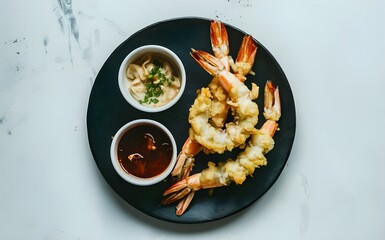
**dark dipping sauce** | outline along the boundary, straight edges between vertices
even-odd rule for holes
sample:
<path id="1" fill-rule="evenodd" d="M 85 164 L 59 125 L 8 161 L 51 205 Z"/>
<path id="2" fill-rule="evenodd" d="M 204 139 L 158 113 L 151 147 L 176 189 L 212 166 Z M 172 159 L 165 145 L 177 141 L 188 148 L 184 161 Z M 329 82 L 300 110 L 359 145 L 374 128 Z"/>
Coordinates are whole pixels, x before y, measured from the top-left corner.
<path id="1" fill-rule="evenodd" d="M 131 129 L 124 134 L 118 145 L 118 158 L 120 165 L 123 169 L 126 172 L 141 178 L 150 178 L 161 174 L 168 166 L 171 160 L 173 152 L 171 141 L 165 132 L 153 125 L 140 125 Z"/>

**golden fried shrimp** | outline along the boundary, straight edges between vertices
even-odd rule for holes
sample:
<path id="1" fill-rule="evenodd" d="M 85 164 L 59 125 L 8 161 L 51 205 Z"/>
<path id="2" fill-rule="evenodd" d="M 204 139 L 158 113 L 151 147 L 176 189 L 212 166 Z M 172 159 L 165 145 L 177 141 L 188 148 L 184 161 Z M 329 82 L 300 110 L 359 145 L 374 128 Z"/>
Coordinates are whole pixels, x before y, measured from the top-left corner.
<path id="1" fill-rule="evenodd" d="M 221 86 L 217 78 L 215 78 L 209 83 L 208 87 L 212 95 L 212 100 L 211 102 L 212 106 L 210 122 L 214 127 L 221 128 L 223 127 L 226 121 L 230 106 L 227 104 L 228 96 L 226 92 Z"/>
<path id="2" fill-rule="evenodd" d="M 214 77 L 208 87 L 212 95 L 211 104 L 211 108 L 209 121 L 212 126 L 218 128 L 222 128 L 224 125 L 227 118 L 230 106 L 227 102 L 228 98 L 228 94 L 219 83 L 218 78 Z M 230 62 L 231 56 L 229 56 L 229 44 L 227 32 L 225 25 L 219 21 L 212 20 L 210 24 L 210 36 L 212 49 L 214 53 L 214 56 L 221 60 L 224 65 L 226 70 L 230 71 Z M 187 174 L 187 170 L 192 168 L 194 160 L 194 156 L 204 148 L 197 142 L 188 137 L 178 157 L 177 163 L 172 173 L 172 176 L 176 176 L 180 179 L 180 177 Z M 246 65 L 251 66 L 249 70 L 238 71 L 237 76 L 240 81 L 244 81 L 246 78 L 241 74 L 247 74 L 251 71 L 251 67 L 253 64 L 256 52 L 256 44 L 250 36 L 245 36 L 239 51 L 237 59 L 237 65 Z"/>
<path id="3" fill-rule="evenodd" d="M 215 57 L 219 59 L 223 64 L 226 70 L 230 72 L 230 62 L 233 62 L 232 58 L 229 55 L 229 42 L 226 28 L 223 22 L 212 20 L 210 23 L 210 37 L 212 49 Z M 233 69 L 235 74 L 240 81 L 246 81 L 246 75 L 250 73 L 255 59 L 257 48 L 256 43 L 250 35 L 246 35 L 243 39 L 238 54 L 235 64 L 233 63 Z M 223 127 L 228 114 L 229 106 L 226 102 L 228 97 L 226 92 L 222 87 L 216 77 L 215 77 L 208 86 L 213 96 L 212 102 L 213 108 L 211 112 L 211 124 L 216 127 Z"/>
<path id="4" fill-rule="evenodd" d="M 225 70 L 230 71 L 230 63 L 234 65 L 233 69 L 240 69 L 235 71 L 237 79 L 242 82 L 246 79 L 245 74 L 252 73 L 251 68 L 254 62 L 256 51 L 256 44 L 250 36 L 245 36 L 239 51 L 236 64 L 229 55 L 229 43 L 226 29 L 224 24 L 219 21 L 211 21 L 210 28 L 210 38 L 214 56 L 219 59 L 225 67 Z M 209 122 L 213 127 L 222 128 L 226 120 L 230 106 L 227 102 L 228 94 L 220 84 L 217 77 L 214 77 L 208 87 L 212 95 Z M 193 140 L 189 137 L 186 141 L 182 149 L 178 156 L 177 163 L 172 173 L 172 176 L 177 176 L 179 180 L 184 179 L 189 176 L 195 161 L 194 156 L 199 153 L 203 149 L 206 153 L 211 152 L 200 145 L 197 141 Z M 180 201 L 176 207 L 176 214 L 181 216 L 192 200 L 195 192 L 192 191 Z"/>
<path id="5" fill-rule="evenodd" d="M 272 137 L 277 129 L 277 122 L 268 119 L 264 124 L 261 129 L 256 132 L 251 138 L 249 144 L 243 152 L 237 156 L 236 160 L 229 160 L 224 163 L 220 163 L 217 165 L 212 162 L 208 162 L 208 168 L 199 173 L 190 176 L 176 183 L 164 192 L 165 197 L 161 202 L 162 205 L 170 204 L 181 199 L 184 199 L 177 206 L 177 210 L 176 214 L 179 216 L 183 214 L 188 207 L 194 195 L 194 192 L 199 190 L 226 186 L 233 182 L 237 184 L 241 184 L 245 181 L 246 177 L 253 174 L 255 169 L 266 165 L 267 161 L 264 155 L 274 147 L 274 141 Z"/>
<path id="6" fill-rule="evenodd" d="M 223 22 L 212 20 L 210 23 L 210 37 L 212 49 L 215 57 L 219 59 L 224 65 L 226 70 L 230 71 L 230 67 L 229 44 L 228 37 L 226 28 Z M 226 102 L 228 97 L 226 92 L 221 86 L 218 81 L 218 80 L 215 76 L 211 82 L 208 86 L 212 94 L 212 101 L 213 109 L 211 112 L 211 124 L 216 127 L 223 127 L 227 117 L 229 106 Z"/>
<path id="7" fill-rule="evenodd" d="M 206 189 L 226 186 L 233 182 L 237 184 L 241 184 L 246 180 L 247 176 L 252 175 L 256 168 L 267 165 L 267 161 L 264 155 L 274 147 L 274 142 L 273 137 L 277 129 L 278 124 L 275 120 L 267 119 L 263 126 L 252 135 L 245 150 L 239 154 L 235 160 L 230 160 L 217 164 L 209 162 L 207 168 L 201 172 L 188 177 L 176 183 L 164 192 L 165 197 L 161 202 L 161 204 L 169 204 L 179 200 L 183 199 L 177 206 L 176 214 L 179 216 L 183 214 L 191 202 L 195 192 L 201 189 Z M 268 87 L 264 90 L 269 92 L 265 94 L 270 96 L 264 99 L 266 105 L 275 105 L 270 103 L 275 102 L 276 104 L 275 110 L 281 112 L 278 88 L 275 89 L 271 82 L 267 82 Z"/>
<path id="8" fill-rule="evenodd" d="M 176 183 L 164 192 L 164 196 L 177 192 L 179 194 L 172 199 L 164 200 L 163 199 L 162 204 L 169 204 L 182 198 L 192 191 L 196 191 L 202 189 L 212 188 L 226 186 L 233 182 L 237 184 L 242 184 L 245 180 L 247 176 L 253 174 L 254 170 L 259 167 L 267 164 L 267 161 L 264 155 L 274 147 L 274 142 L 273 137 L 278 125 L 275 121 L 267 120 L 263 125 L 261 129 L 256 131 L 256 133 L 252 135 L 250 141 L 244 151 L 237 156 L 236 160 L 229 160 L 223 163 L 216 164 L 212 162 L 208 162 L 208 168 L 202 171 Z M 184 189 L 184 193 L 180 192 Z"/>
<path id="9" fill-rule="evenodd" d="M 231 105 L 234 110 L 234 121 L 226 124 L 225 129 L 215 128 L 209 122 L 212 109 L 212 94 L 208 88 L 203 88 L 198 91 L 198 95 L 190 109 L 189 122 L 191 124 L 190 137 L 199 143 L 211 152 L 222 153 L 227 150 L 230 151 L 234 148 L 244 144 L 246 140 L 255 130 L 254 126 L 257 124 L 259 111 L 257 104 L 253 101 L 258 95 L 258 88 L 256 84 L 252 83 L 252 88 L 250 91 L 243 82 L 239 81 L 235 75 L 225 69 L 224 65 L 218 59 L 206 52 L 200 51 L 192 50 L 191 54 L 196 61 L 208 72 L 215 77 L 217 77 L 219 82 L 223 88 L 228 94 L 230 99 L 227 104 Z"/>
<path id="10" fill-rule="evenodd" d="M 217 128 L 222 128 L 224 125 L 228 114 L 229 106 L 226 101 L 228 97 L 226 92 L 219 83 L 217 78 L 214 77 L 208 87 L 212 94 L 211 99 L 210 124 Z M 229 55 L 229 44 L 227 32 L 224 24 L 219 21 L 212 20 L 210 23 L 210 36 L 212 49 L 216 57 L 220 59 L 225 66 L 227 70 L 230 70 Z M 189 172 L 192 168 L 194 161 L 194 156 L 200 152 L 203 148 L 200 144 L 189 137 L 185 142 L 181 151 L 178 155 L 177 162 L 171 174 L 173 176 L 177 176 L 178 179 L 182 179 L 189 174 Z"/>

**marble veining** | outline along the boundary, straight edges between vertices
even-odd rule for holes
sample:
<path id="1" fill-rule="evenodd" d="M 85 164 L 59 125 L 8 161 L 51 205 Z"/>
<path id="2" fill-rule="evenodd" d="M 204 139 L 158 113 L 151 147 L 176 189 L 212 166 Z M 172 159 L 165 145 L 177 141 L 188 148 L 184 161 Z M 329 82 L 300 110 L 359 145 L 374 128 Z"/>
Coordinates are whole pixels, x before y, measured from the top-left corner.
<path id="1" fill-rule="evenodd" d="M 49 42 L 49 38 L 47 36 L 43 38 L 43 44 L 44 46 L 45 54 L 49 54 L 48 53 L 47 47 Z"/>
<path id="2" fill-rule="evenodd" d="M 306 176 L 302 175 L 301 176 L 301 182 L 303 189 L 305 195 L 307 199 L 308 199 L 310 195 L 309 194 L 309 186 L 308 181 Z"/>
<path id="3" fill-rule="evenodd" d="M 70 0 L 58 0 L 58 4 L 59 8 L 67 21 L 67 23 L 69 27 L 70 32 L 76 40 L 78 43 L 79 41 L 79 32 L 76 19 L 73 13 L 72 5 L 72 1 Z M 61 25 L 64 29 L 63 25 L 63 22 L 61 19 Z"/>
<path id="4" fill-rule="evenodd" d="M 71 0 L 57 0 L 57 6 L 54 7 L 54 10 L 58 16 L 57 20 L 60 26 L 60 28 L 62 32 L 67 34 L 68 42 L 68 50 L 71 62 L 73 65 L 72 47 L 71 36 L 75 39 L 78 44 L 79 44 L 79 39 L 80 35 L 79 30 L 77 25 L 77 21 L 73 13 L 72 2 Z"/>
<path id="5" fill-rule="evenodd" d="M 124 37 L 127 37 L 128 35 L 128 33 L 117 25 L 115 22 L 107 18 L 104 18 L 105 22 L 110 26 L 114 28 L 118 31 L 118 34 Z"/>
<path id="6" fill-rule="evenodd" d="M 309 187 L 308 181 L 306 176 L 302 174 L 300 174 L 301 185 L 303 190 L 304 196 L 304 198 L 300 204 L 300 233 L 301 239 L 303 239 L 308 229 L 309 223 L 310 210 L 309 209 L 309 200 L 310 196 Z"/>
<path id="7" fill-rule="evenodd" d="M 1 117 L 0 118 L 0 125 L 3 125 L 4 121 L 5 123 L 6 117 L 7 112 Z"/>

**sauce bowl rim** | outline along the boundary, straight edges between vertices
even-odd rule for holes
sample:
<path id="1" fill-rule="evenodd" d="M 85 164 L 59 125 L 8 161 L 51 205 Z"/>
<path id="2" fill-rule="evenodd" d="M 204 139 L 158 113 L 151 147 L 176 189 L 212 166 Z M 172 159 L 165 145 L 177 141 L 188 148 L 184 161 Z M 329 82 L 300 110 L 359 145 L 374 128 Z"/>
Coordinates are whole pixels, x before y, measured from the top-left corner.
<path id="1" fill-rule="evenodd" d="M 152 113 L 160 112 L 168 109 L 177 103 L 183 94 L 186 84 L 186 73 L 183 62 L 181 60 L 173 51 L 165 47 L 160 45 L 144 45 L 137 48 L 133 50 L 125 57 L 120 66 L 118 73 L 118 82 L 120 91 L 122 95 L 129 104 L 135 108 L 141 111 Z M 164 105 L 159 107 L 155 107 L 145 106 L 141 104 L 133 97 L 128 88 L 126 81 L 128 81 L 126 74 L 127 68 L 130 63 L 132 63 L 143 55 L 151 52 L 157 54 L 162 54 L 174 62 L 177 68 L 176 71 L 180 72 L 180 76 L 181 84 L 178 94 L 169 102 Z"/>
<path id="2" fill-rule="evenodd" d="M 121 178 L 130 183 L 136 185 L 142 186 L 146 186 L 153 185 L 160 182 L 169 176 L 176 163 L 177 155 L 177 147 L 176 142 L 171 132 L 162 124 L 154 120 L 148 119 L 137 119 L 127 123 L 120 128 L 116 133 L 113 138 L 110 149 L 110 156 L 112 164 L 115 170 Z M 173 151 L 171 159 L 169 164 L 165 170 L 161 174 L 148 178 L 144 178 L 138 177 L 123 170 L 119 162 L 118 155 L 118 146 L 121 139 L 128 131 L 136 127 L 142 125 L 152 125 L 157 127 L 161 129 L 167 136 L 170 140 L 172 147 Z"/>

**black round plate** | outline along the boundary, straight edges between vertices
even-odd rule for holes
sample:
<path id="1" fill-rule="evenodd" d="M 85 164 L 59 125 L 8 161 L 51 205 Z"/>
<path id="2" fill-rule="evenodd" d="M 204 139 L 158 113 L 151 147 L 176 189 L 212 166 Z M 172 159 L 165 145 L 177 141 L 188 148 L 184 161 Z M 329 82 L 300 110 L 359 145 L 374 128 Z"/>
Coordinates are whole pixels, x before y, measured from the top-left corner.
<path id="1" fill-rule="evenodd" d="M 258 127 L 264 122 L 263 111 L 263 89 L 267 80 L 272 80 L 280 89 L 282 105 L 282 117 L 279 123 L 280 130 L 274 137 L 276 143 L 274 149 L 267 154 L 268 166 L 259 169 L 240 186 L 232 184 L 228 187 L 218 188 L 211 194 L 206 189 L 197 192 L 188 210 L 180 217 L 175 216 L 175 204 L 164 206 L 159 205 L 164 190 L 170 186 L 171 180 L 148 187 L 141 187 L 132 185 L 124 181 L 115 171 L 111 163 L 109 154 L 112 138 L 119 128 L 131 120 L 142 118 L 152 119 L 161 122 L 173 133 L 179 150 L 187 138 L 189 129 L 188 118 L 189 108 L 196 97 L 196 90 L 208 85 L 212 78 L 192 59 L 189 53 L 191 48 L 212 52 L 210 42 L 209 31 L 210 21 L 206 19 L 194 18 L 183 18 L 164 21 L 149 26 L 133 34 L 114 51 L 104 64 L 97 76 L 90 95 L 87 116 L 88 137 L 91 150 L 97 165 L 109 185 L 126 201 L 137 209 L 153 217 L 171 222 L 186 223 L 195 223 L 213 221 L 233 214 L 245 208 L 257 200 L 275 183 L 283 169 L 289 156 L 294 139 L 296 122 L 294 101 L 291 89 L 284 73 L 277 62 L 267 49 L 258 42 L 258 50 L 253 69 L 256 75 L 247 77 L 246 85 L 250 86 L 252 82 L 260 86 L 260 97 L 256 100 L 260 108 L 260 113 Z M 161 113 L 147 113 L 136 110 L 127 103 L 120 93 L 117 80 L 119 67 L 124 58 L 137 47 L 148 44 L 156 44 L 169 48 L 180 57 L 186 68 L 187 82 L 185 91 L 178 103 L 171 108 Z M 206 167 L 209 160 L 214 162 L 223 161 L 231 157 L 235 158 L 239 151 L 235 151 L 222 155 L 207 155 L 200 153 L 196 158 L 196 163 L 193 172 L 199 172 Z M 226 25 L 230 43 L 230 54 L 235 58 L 245 33 L 234 27 Z"/>

